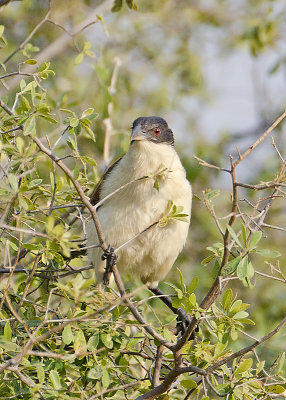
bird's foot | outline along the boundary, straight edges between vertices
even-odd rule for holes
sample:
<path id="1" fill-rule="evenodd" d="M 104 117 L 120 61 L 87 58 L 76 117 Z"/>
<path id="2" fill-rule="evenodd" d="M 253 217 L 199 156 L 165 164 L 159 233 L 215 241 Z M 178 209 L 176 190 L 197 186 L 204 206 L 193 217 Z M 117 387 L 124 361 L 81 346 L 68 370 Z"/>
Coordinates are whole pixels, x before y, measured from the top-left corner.
<path id="1" fill-rule="evenodd" d="M 191 318 L 189 314 L 187 314 L 184 310 L 180 309 L 179 310 L 177 318 L 177 325 L 176 323 L 177 334 L 181 333 L 181 336 L 183 336 L 191 322 Z M 191 340 L 195 339 L 195 332 L 197 332 L 199 328 L 196 326 L 194 331 L 191 334 L 189 340 Z"/>
<path id="2" fill-rule="evenodd" d="M 107 249 L 106 249 L 102 255 L 102 260 L 106 260 L 106 264 L 105 271 L 103 277 L 103 281 L 104 285 L 108 285 L 110 280 L 110 277 L 112 273 L 112 269 L 113 267 L 116 263 L 118 258 L 113 248 L 108 245 Z"/>

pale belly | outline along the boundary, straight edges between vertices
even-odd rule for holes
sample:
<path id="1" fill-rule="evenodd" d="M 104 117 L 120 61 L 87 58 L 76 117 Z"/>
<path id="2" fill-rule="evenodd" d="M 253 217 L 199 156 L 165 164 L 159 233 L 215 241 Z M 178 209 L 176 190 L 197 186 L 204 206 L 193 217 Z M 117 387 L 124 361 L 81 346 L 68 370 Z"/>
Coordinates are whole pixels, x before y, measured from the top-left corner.
<path id="1" fill-rule="evenodd" d="M 144 283 L 154 285 L 165 276 L 173 264 L 184 244 L 187 236 L 189 223 L 171 219 L 166 226 L 160 227 L 158 223 L 160 218 L 166 214 L 169 200 L 173 200 L 175 204 L 184 207 L 184 212 L 190 216 L 191 208 L 191 187 L 184 179 L 185 186 L 174 185 L 172 180 L 161 185 L 159 192 L 154 188 L 152 182 L 142 183 L 137 188 L 131 187 L 123 191 L 105 204 L 98 211 L 98 215 L 104 235 L 106 244 L 110 244 L 112 248 L 117 249 L 118 261 L 117 266 L 121 274 L 129 273 L 138 275 Z M 102 250 L 97 248 L 89 251 L 89 261 L 95 266 L 97 276 L 100 280 L 104 271 L 105 263 L 101 260 Z M 95 244 L 99 241 L 92 222 L 89 222 L 87 227 L 88 239 L 88 246 Z"/>

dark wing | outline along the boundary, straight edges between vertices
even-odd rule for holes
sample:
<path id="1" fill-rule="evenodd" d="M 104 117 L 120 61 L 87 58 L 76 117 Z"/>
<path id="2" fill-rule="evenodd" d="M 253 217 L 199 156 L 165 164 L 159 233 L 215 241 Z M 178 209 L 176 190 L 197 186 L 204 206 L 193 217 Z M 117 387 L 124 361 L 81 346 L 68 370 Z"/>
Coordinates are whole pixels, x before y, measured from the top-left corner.
<path id="1" fill-rule="evenodd" d="M 122 158 L 123 157 L 121 157 L 108 168 L 104 173 L 102 177 L 93 190 L 90 196 L 90 201 L 92 205 L 93 205 L 97 204 L 100 200 L 101 194 L 102 185 L 104 181 L 108 176 L 115 166 L 119 163 Z"/>

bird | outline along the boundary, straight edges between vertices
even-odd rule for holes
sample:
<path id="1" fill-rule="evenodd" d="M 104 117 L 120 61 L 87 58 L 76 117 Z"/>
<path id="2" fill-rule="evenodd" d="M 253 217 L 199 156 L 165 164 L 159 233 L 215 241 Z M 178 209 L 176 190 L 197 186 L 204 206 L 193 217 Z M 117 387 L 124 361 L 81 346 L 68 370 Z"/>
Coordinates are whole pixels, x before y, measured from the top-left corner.
<path id="1" fill-rule="evenodd" d="M 158 283 L 164 279 L 172 267 L 185 244 L 188 232 L 191 216 L 192 192 L 191 184 L 186 177 L 186 172 L 174 147 L 174 136 L 166 121 L 162 117 L 152 116 L 138 118 L 133 122 L 129 149 L 125 155 L 108 168 L 90 196 L 90 202 L 94 205 L 101 203 L 97 210 L 97 214 L 105 240 L 114 249 L 118 249 L 116 263 L 120 274 L 124 275 L 129 274 L 134 277 L 139 277 L 148 288 L 158 293 Z M 88 221 L 87 226 L 87 238 L 88 260 L 90 264 L 94 266 L 98 282 L 102 282 L 105 273 L 106 265 L 101 249 L 97 245 L 99 241 L 93 221 Z M 184 218 L 165 218 L 171 205 L 178 207 Z"/>

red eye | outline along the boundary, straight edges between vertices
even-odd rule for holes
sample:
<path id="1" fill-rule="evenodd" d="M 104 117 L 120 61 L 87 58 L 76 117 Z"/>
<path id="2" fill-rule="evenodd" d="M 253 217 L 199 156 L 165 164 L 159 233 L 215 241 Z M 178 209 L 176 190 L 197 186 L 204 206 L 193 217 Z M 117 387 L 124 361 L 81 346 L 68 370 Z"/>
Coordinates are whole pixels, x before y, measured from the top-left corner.
<path id="1" fill-rule="evenodd" d="M 160 133 L 160 129 L 159 128 L 155 128 L 157 129 L 154 129 L 154 133 L 157 135 L 161 134 Z"/>

